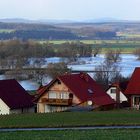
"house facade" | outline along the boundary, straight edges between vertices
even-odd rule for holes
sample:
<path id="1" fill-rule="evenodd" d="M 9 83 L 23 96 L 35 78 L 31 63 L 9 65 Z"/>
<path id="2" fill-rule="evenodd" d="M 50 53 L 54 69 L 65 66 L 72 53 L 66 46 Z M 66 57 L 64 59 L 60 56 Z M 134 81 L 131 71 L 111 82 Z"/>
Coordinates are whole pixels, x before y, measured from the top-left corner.
<path id="1" fill-rule="evenodd" d="M 49 85 L 45 86 L 38 90 L 38 96 L 36 100 L 37 106 L 37 111 L 38 113 L 55 112 L 65 111 L 76 107 L 89 107 L 93 109 L 96 108 L 106 106 L 111 106 L 115 103 L 101 88 L 88 74 L 81 73 L 79 74 L 68 74 L 60 76 L 59 76 L 48 84 Z"/>
<path id="2" fill-rule="evenodd" d="M 129 83 L 125 92 L 126 97 L 127 96 L 129 104 L 130 104 L 131 108 L 134 108 L 138 110 L 140 109 L 140 67 L 139 67 L 135 68 L 135 69 L 130 79 Z"/>
<path id="3" fill-rule="evenodd" d="M 106 91 L 106 92 L 110 97 L 116 101 L 116 103 L 121 104 L 124 102 L 127 102 L 128 100 L 124 93 L 125 90 L 128 84 L 128 82 L 122 82 L 120 83 L 114 83 L 111 85 L 109 87 Z"/>
<path id="4" fill-rule="evenodd" d="M 14 114 L 25 113 L 30 113 L 34 112 L 34 105 L 32 100 L 33 100 L 32 96 L 29 95 L 24 89 L 16 80 L 12 79 L 13 80 L 0 80 L 0 115 L 11 114 L 16 113 Z"/>

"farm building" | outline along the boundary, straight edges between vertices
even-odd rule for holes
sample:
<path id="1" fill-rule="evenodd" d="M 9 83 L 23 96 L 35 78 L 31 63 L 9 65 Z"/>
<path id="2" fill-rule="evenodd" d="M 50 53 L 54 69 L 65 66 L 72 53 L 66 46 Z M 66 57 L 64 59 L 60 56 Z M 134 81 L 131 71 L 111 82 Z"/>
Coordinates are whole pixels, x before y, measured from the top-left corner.
<path id="1" fill-rule="evenodd" d="M 124 82 L 116 83 L 111 84 L 107 90 L 106 91 L 106 92 L 111 98 L 115 100 L 117 104 L 121 106 L 122 103 L 122 105 L 125 104 L 127 102 L 127 98 L 124 93 L 127 87 L 128 83 L 128 81 Z"/>
<path id="2" fill-rule="evenodd" d="M 67 74 L 60 76 L 59 76 L 53 80 L 47 85 L 39 89 L 38 92 L 39 95 L 36 100 L 37 106 L 37 112 L 41 113 L 50 112 L 65 111 L 73 108 L 80 107 L 89 107 L 93 109 L 98 108 L 106 108 L 114 106 L 115 101 L 110 98 L 110 96 L 105 93 L 102 89 L 89 75 L 84 73 L 79 73 L 81 74 Z"/>
<path id="3" fill-rule="evenodd" d="M 133 108 L 139 109 L 140 105 L 140 67 L 139 67 L 135 68 L 135 69 L 132 75 L 128 85 L 126 89 L 125 94 L 127 96 L 130 106 Z"/>
<path id="4" fill-rule="evenodd" d="M 25 113 L 34 112 L 34 105 L 32 101 L 32 98 L 24 89 L 16 80 L 12 79 L 13 80 L 0 80 L 0 114 L 5 115 L 3 114 L 20 113 Z"/>

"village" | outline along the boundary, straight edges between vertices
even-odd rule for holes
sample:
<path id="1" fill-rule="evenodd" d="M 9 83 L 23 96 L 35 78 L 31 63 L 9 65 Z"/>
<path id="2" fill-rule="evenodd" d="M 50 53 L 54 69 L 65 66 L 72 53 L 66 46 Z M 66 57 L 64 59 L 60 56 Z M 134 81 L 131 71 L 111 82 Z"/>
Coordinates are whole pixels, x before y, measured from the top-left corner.
<path id="1" fill-rule="evenodd" d="M 98 111 L 106 110 L 121 109 L 125 109 L 140 110 L 140 85 L 139 87 L 140 80 L 139 75 L 140 77 L 140 67 L 136 67 L 129 81 L 121 82 L 116 82 L 111 84 L 104 90 L 101 85 L 100 85 L 86 73 L 81 72 L 81 73 L 70 74 L 66 73 L 67 74 L 60 75 L 53 79 L 48 85 L 40 86 L 38 90 L 36 90 L 34 94 L 30 94 L 14 79 L 0 80 L 0 115 L 12 114 L 33 113 L 45 113 L 75 111 L 89 111 L 100 110 Z"/>

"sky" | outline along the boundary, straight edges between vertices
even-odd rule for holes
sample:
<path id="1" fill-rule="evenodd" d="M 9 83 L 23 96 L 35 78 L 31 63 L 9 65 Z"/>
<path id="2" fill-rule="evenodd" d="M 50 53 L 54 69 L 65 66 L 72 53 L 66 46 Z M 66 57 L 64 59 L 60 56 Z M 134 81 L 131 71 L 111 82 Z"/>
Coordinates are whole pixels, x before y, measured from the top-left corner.
<path id="1" fill-rule="evenodd" d="M 110 18 L 122 20 L 140 20 L 140 0 L 0 0 L 0 19 L 9 18 L 25 18 L 35 20 L 46 19 L 67 20 L 88 20 L 95 19 Z"/>

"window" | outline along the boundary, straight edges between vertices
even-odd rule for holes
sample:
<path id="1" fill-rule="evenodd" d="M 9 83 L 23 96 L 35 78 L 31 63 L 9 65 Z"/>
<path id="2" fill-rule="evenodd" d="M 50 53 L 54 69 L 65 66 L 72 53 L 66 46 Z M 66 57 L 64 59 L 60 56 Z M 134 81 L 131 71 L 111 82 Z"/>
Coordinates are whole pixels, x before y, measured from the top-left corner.
<path id="1" fill-rule="evenodd" d="M 58 80 L 57 83 L 60 84 L 61 84 L 61 81 Z"/>
<path id="2" fill-rule="evenodd" d="M 93 94 L 93 90 L 92 89 L 88 89 L 88 93 L 91 94 Z"/>
<path id="3" fill-rule="evenodd" d="M 69 99 L 69 97 L 68 93 L 61 93 L 60 96 L 61 99 Z"/>
<path id="4" fill-rule="evenodd" d="M 49 96 L 50 99 L 56 99 L 57 98 L 57 94 L 54 92 L 49 92 L 48 96 Z"/>
<path id="5" fill-rule="evenodd" d="M 116 93 L 116 89 L 111 89 L 110 93 Z"/>

